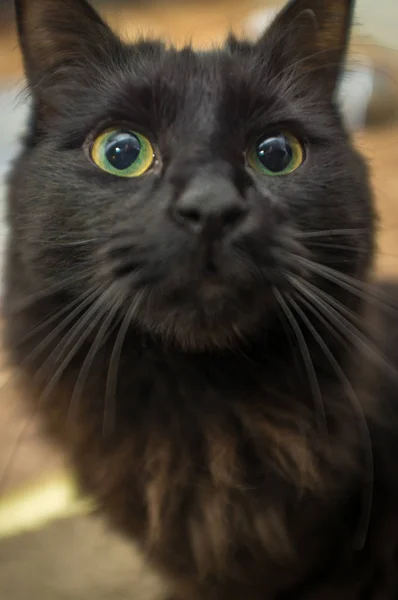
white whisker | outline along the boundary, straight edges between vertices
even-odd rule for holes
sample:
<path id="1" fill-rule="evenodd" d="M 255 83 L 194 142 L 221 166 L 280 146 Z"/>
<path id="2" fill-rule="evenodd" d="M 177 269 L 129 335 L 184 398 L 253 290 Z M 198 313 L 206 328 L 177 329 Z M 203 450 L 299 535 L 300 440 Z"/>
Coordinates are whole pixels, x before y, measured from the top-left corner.
<path id="1" fill-rule="evenodd" d="M 323 398 L 310 352 L 304 336 L 298 323 L 281 293 L 273 286 L 273 293 L 293 330 L 300 348 L 300 351 L 305 365 L 314 401 L 317 421 L 327 434 L 327 423 Z"/>

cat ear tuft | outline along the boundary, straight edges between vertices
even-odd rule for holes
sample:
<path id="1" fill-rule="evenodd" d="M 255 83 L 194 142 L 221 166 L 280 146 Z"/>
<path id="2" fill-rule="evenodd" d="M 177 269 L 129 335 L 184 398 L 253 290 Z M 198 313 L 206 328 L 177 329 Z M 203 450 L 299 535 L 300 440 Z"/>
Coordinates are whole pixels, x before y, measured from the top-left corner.
<path id="1" fill-rule="evenodd" d="M 268 47 L 271 40 L 276 59 L 284 62 L 285 71 L 290 65 L 295 73 L 315 77 L 322 85 L 324 90 L 332 94 L 336 86 L 344 62 L 351 30 L 355 0 L 291 0 L 279 13 L 259 43 L 261 45 L 265 43 Z"/>
<path id="2" fill-rule="evenodd" d="M 26 75 L 31 88 L 46 82 L 53 76 L 58 76 L 70 66 L 81 64 L 86 60 L 94 59 L 121 42 L 118 39 L 90 5 L 84 0 L 15 0 L 15 6 L 19 38 L 24 60 Z"/>

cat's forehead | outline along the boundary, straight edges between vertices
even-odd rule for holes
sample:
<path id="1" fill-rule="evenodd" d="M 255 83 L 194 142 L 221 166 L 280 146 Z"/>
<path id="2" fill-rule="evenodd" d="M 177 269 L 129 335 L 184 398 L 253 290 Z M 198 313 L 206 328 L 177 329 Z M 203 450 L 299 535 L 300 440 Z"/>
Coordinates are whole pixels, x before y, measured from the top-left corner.
<path id="1" fill-rule="evenodd" d="M 245 55 L 229 51 L 228 47 L 211 50 L 198 50 L 190 46 L 179 48 L 172 46 L 168 47 L 160 42 L 143 41 L 137 44 L 131 44 L 126 47 L 126 54 L 127 64 L 132 72 L 143 77 L 163 76 L 167 78 L 182 81 L 192 80 L 201 81 L 211 80 L 213 83 L 226 76 L 230 69 L 236 67 L 238 60 L 243 59 Z"/>
<path id="2" fill-rule="evenodd" d="M 233 79 L 235 86 L 238 86 L 245 70 L 240 68 L 242 61 L 225 50 L 213 51 L 196 51 L 189 46 L 181 49 L 167 48 L 161 45 L 152 47 L 148 44 L 129 47 L 127 60 L 124 67 L 124 79 L 127 85 L 146 86 L 151 87 L 155 93 L 173 93 L 174 97 L 188 97 L 191 101 L 196 97 L 215 96 L 223 93 L 226 85 Z"/>
<path id="3" fill-rule="evenodd" d="M 256 46 L 249 43 L 210 51 L 196 51 L 190 47 L 181 49 L 169 48 L 158 42 L 144 42 L 124 47 L 124 55 L 116 61 L 109 57 L 109 61 L 94 65 L 87 64 L 83 77 L 73 83 L 67 105 L 63 103 L 66 118 L 61 125 L 68 132 L 72 128 L 78 131 L 86 131 L 89 125 L 93 130 L 105 121 L 120 121 L 129 123 L 156 136 L 161 132 L 167 132 L 184 139 L 201 134 L 208 140 L 216 134 L 241 132 L 246 136 L 259 134 L 271 124 L 300 120 L 310 127 L 314 119 L 313 103 L 307 85 L 299 89 L 284 77 L 274 73 L 272 52 L 256 53 Z M 324 125 L 319 122 L 318 129 Z"/>
<path id="4" fill-rule="evenodd" d="M 195 121 L 199 119 L 209 121 L 217 117 L 230 119 L 239 116 L 246 118 L 259 107 L 266 110 L 277 103 L 280 109 L 288 99 L 279 93 L 277 82 L 272 82 L 272 76 L 268 71 L 268 58 L 264 56 L 261 62 L 249 46 L 245 51 L 233 52 L 227 48 L 211 51 L 196 51 L 189 47 L 180 50 L 146 42 L 141 44 L 127 47 L 124 63 L 112 69 L 107 66 L 102 77 L 102 98 L 111 111 L 139 113 L 144 119 L 159 119 L 165 124 L 186 118 Z"/>

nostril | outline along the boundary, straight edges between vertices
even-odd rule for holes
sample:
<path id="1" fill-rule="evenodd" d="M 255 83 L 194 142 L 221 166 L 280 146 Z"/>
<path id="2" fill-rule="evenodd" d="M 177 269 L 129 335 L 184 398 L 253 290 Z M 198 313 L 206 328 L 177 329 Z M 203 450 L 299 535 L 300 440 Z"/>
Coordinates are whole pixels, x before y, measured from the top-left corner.
<path id="1" fill-rule="evenodd" d="M 229 206 L 219 207 L 207 207 L 207 211 L 204 207 L 190 206 L 176 206 L 174 210 L 174 218 L 182 225 L 196 232 L 205 231 L 213 231 L 217 230 L 220 232 L 228 230 L 238 225 L 247 213 L 247 209 L 243 206 L 239 204 L 231 204 Z"/>
<path id="2" fill-rule="evenodd" d="M 192 206 L 178 206 L 175 210 L 175 218 L 182 226 L 186 227 L 191 230 L 196 232 L 200 231 L 203 225 L 203 216 L 199 208 Z"/>
<path id="3" fill-rule="evenodd" d="M 241 207 L 236 206 L 234 207 L 230 207 L 222 216 L 223 227 L 228 227 L 233 226 L 242 219 L 246 211 Z"/>
<path id="4" fill-rule="evenodd" d="M 200 211 L 196 208 L 192 207 L 179 207 L 177 211 L 178 214 L 180 218 L 186 221 L 188 221 L 194 224 L 196 224 L 200 223 L 201 219 L 201 215 Z"/>

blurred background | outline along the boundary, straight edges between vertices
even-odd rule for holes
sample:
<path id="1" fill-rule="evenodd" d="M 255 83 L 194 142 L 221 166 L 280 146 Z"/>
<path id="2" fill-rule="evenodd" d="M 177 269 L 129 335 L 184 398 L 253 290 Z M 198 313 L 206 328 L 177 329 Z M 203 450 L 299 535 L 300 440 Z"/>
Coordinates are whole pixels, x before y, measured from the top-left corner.
<path id="1" fill-rule="evenodd" d="M 398 0 L 358 0 L 355 31 L 352 40 L 346 72 L 339 93 L 343 113 L 357 145 L 367 157 L 371 166 L 377 205 L 380 214 L 379 249 L 375 268 L 378 275 L 398 276 Z M 147 573 L 143 576 L 138 558 L 131 563 L 131 550 L 121 541 L 109 536 L 103 525 L 83 519 L 50 527 L 40 532 L 0 541 L 0 598 L 6 600 L 85 600 L 89 597 L 112 600 L 162 598 L 164 593 Z M 203 47 L 222 42 L 229 28 L 253 38 L 260 35 L 281 3 L 257 0 L 94 0 L 94 4 L 122 36 L 128 38 L 147 32 L 153 36 L 160 36 L 181 45 L 192 39 L 193 45 Z M 0 500 L 21 486 L 55 472 L 63 466 L 63 457 L 45 443 L 33 416 L 27 414 L 21 404 L 12 375 L 5 365 L 0 371 Z M 4 217 L 5 176 L 11 159 L 16 153 L 28 110 L 28 101 L 19 93 L 23 85 L 23 77 L 13 18 L 12 0 L 0 0 L 0 272 L 7 229 Z"/>

